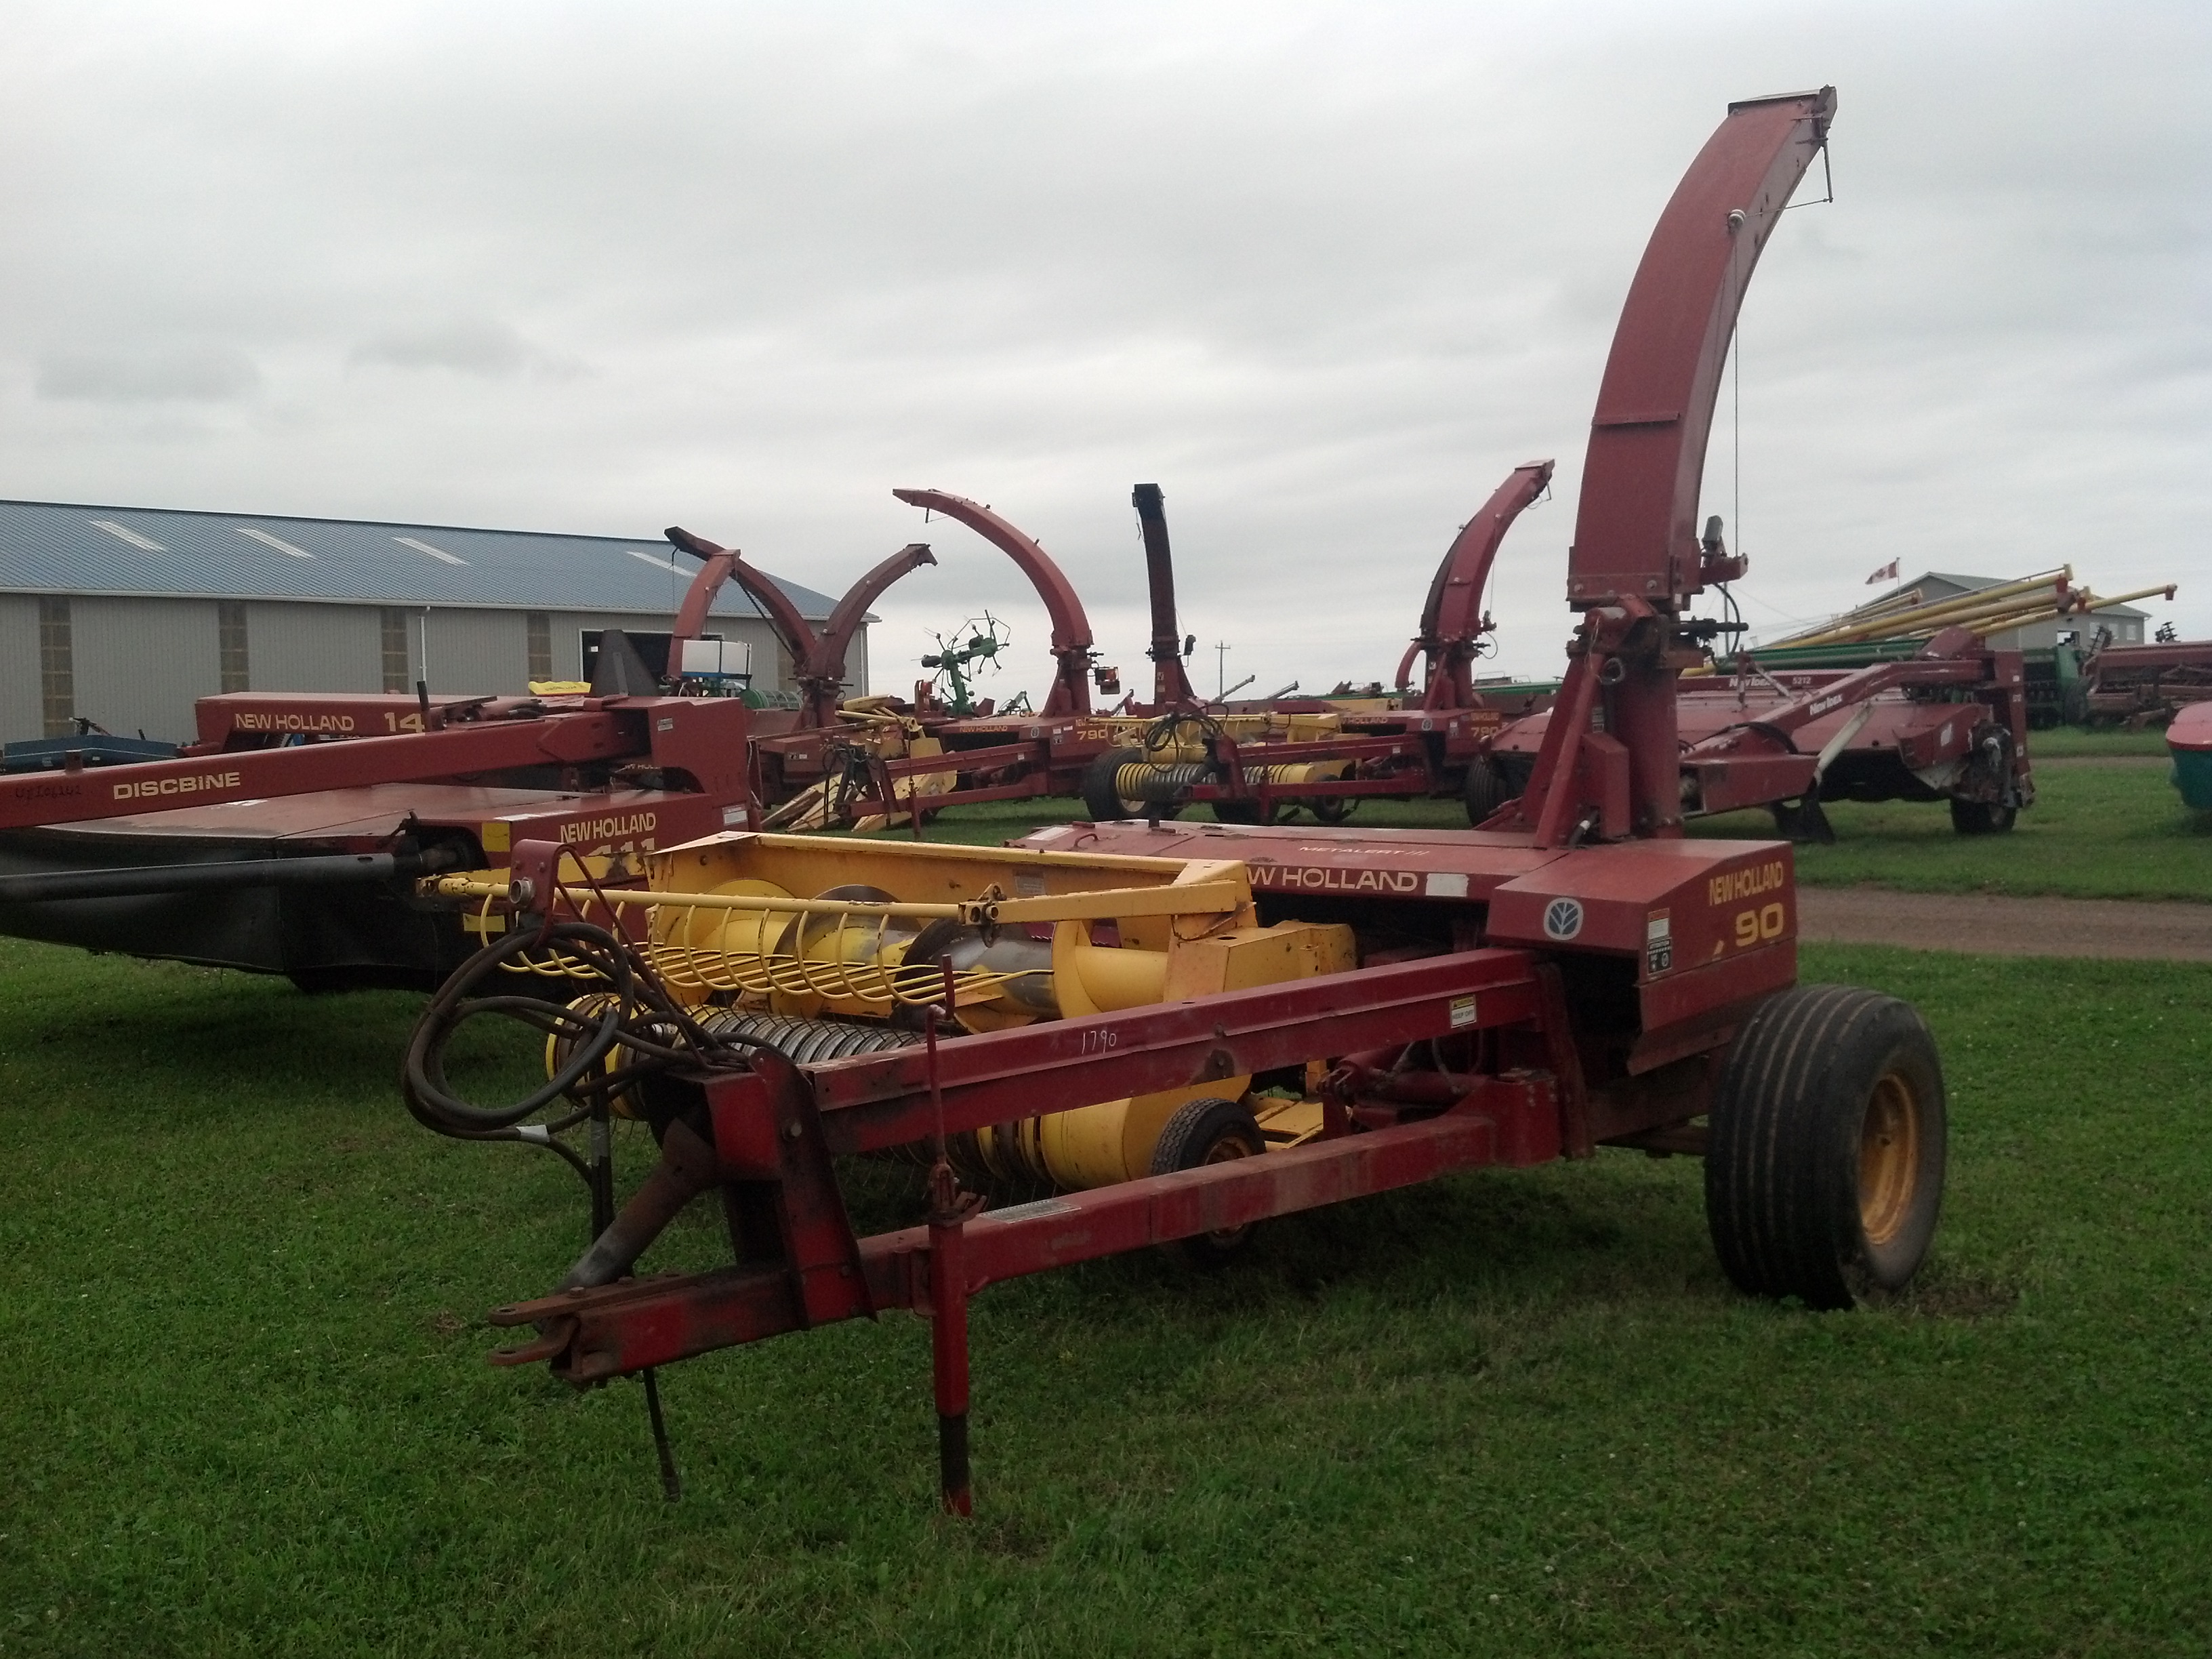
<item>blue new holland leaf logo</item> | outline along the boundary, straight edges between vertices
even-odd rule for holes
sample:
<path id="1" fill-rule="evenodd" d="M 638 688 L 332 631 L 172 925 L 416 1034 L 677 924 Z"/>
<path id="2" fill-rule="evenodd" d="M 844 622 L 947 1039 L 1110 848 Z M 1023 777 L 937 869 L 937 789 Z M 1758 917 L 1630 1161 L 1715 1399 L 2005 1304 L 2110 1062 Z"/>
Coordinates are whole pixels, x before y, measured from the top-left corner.
<path id="1" fill-rule="evenodd" d="M 1544 931 L 1548 939 L 1563 942 L 1574 939 L 1580 932 L 1583 921 L 1583 909 L 1579 901 L 1561 896 L 1552 901 L 1546 908 L 1543 919 Z"/>

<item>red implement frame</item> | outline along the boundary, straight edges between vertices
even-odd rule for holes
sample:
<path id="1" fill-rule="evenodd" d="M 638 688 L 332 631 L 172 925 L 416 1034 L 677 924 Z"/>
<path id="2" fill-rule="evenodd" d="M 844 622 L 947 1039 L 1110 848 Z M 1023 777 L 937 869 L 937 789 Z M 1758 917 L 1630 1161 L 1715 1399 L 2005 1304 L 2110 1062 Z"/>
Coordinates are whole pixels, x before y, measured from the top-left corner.
<path id="1" fill-rule="evenodd" d="M 97 820 L 161 810 L 392 783 L 463 778 L 483 774 L 635 759 L 681 774 L 698 790 L 736 803 L 744 801 L 746 709 L 733 700 L 653 698 L 579 699 L 556 710 L 526 702 L 513 715 L 440 726 L 430 732 L 0 778 L 0 829 Z"/>
<path id="2" fill-rule="evenodd" d="M 889 1147 L 1009 1120 L 1033 1108 L 1038 1076 L 1049 1072 L 1056 1099 L 1072 1107 L 1201 1079 L 1280 1067 L 1320 1054 L 1355 1053 L 1437 1037 L 1517 1030 L 1530 1056 L 1547 1058 L 1545 969 L 1524 951 L 1490 950 L 1209 999 L 1202 1004 L 1104 1015 L 853 1061 L 698 1077 L 722 1181 L 757 1197 L 771 1187 L 783 1246 L 774 1264 L 573 1291 L 495 1311 L 495 1325 L 538 1327 L 538 1340 L 501 1358 L 550 1360 L 556 1376 L 586 1383 L 831 1321 L 907 1307 L 936 1321 L 933 1360 L 947 1468 L 946 1505 L 965 1510 L 966 1299 L 993 1282 L 1122 1251 L 1231 1228 L 1486 1164 L 1548 1162 L 1577 1139 L 1581 1103 L 1562 1092 L 1560 1072 L 1532 1067 L 1446 1080 L 1449 1109 L 1399 1124 L 1400 1107 L 1382 1097 L 1367 1109 L 1381 1127 L 1352 1134 L 1348 1114 L 1363 1103 L 1347 1087 L 1336 1135 L 1297 1149 L 1042 1200 L 967 1220 L 960 1211 L 920 1227 L 854 1243 L 828 1171 L 830 1155 Z M 641 1216 L 665 1200 L 652 1181 L 632 1204 Z"/>
<path id="3" fill-rule="evenodd" d="M 1991 686 L 2003 653 L 1990 653 L 1962 629 L 1939 633 L 1917 659 L 1869 665 L 1685 748 L 1681 769 L 1696 780 L 1695 799 L 1701 813 L 1715 814 L 1803 795 L 1817 787 L 1820 753 L 1801 751 L 1791 736 L 1838 709 L 1868 703 L 1897 688 L 1980 690 Z M 2025 698 L 2018 693 L 2018 665 L 2014 653 L 2014 694 L 2002 700 L 2016 762 L 2003 784 L 2015 791 L 2027 787 Z"/>

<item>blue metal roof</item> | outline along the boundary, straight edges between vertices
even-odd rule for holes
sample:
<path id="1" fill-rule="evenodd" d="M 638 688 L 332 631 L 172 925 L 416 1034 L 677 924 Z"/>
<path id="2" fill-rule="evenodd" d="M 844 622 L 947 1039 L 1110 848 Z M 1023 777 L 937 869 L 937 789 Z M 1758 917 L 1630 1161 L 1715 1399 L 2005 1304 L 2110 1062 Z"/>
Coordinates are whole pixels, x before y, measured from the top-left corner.
<path id="1" fill-rule="evenodd" d="M 0 592 L 342 602 L 415 606 L 489 607 L 666 615 L 675 611 L 698 563 L 661 541 L 413 525 L 0 500 Z M 809 620 L 828 617 L 831 598 L 780 577 L 771 577 Z M 759 608 L 733 583 L 726 585 L 713 608 L 718 617 L 758 617 Z"/>

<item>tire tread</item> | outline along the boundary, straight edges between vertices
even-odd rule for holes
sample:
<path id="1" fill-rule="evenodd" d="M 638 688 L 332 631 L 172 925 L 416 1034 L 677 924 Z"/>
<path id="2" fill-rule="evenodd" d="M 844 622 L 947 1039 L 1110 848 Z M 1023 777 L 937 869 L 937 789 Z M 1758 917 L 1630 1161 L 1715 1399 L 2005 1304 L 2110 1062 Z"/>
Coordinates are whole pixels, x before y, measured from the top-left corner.
<path id="1" fill-rule="evenodd" d="M 1141 751 L 1134 748 L 1125 747 L 1108 750 L 1096 757 L 1085 770 L 1080 794 L 1093 822 L 1114 822 L 1124 819 L 1127 815 L 1116 786 L 1120 767 L 1141 757 Z"/>
<path id="2" fill-rule="evenodd" d="M 1708 1220 L 1717 1253 L 1729 1278 L 1747 1292 L 1777 1297 L 1795 1294 L 1816 1308 L 1843 1308 L 1853 1304 L 1852 1259 L 1861 1253 L 1855 1180 L 1858 1122 L 1864 1099 L 1840 1095 L 1852 1079 L 1838 1072 L 1850 1055 L 1902 1042 L 1931 1044 L 1916 1012 L 1897 1000 L 1856 987 L 1802 986 L 1772 998 L 1747 1019 L 1724 1065 L 1712 1107 L 1705 1181 Z M 1940 1070 L 1935 1071 L 1924 1132 L 1936 1139 L 1926 1154 L 1940 1197 L 1943 1109 Z M 1907 1276 L 1925 1240 L 1909 1253 Z"/>

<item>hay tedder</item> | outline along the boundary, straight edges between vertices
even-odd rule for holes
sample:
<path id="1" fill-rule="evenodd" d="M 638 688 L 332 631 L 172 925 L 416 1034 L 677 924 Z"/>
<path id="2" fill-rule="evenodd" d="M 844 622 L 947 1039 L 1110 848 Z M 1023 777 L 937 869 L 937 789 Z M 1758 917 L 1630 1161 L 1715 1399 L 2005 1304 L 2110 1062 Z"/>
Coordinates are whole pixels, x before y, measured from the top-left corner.
<path id="1" fill-rule="evenodd" d="M 1798 986 L 1793 857 L 1787 843 L 1685 839 L 1675 678 L 1702 654 L 1691 598 L 1743 566 L 1697 537 L 1695 495 L 1721 361 L 1757 255 L 1828 130 L 1832 90 L 1735 104 L 1675 191 L 1644 255 L 1613 346 L 1591 436 L 1567 596 L 1579 619 L 1557 710 L 1519 805 L 1485 830 L 1376 833 L 1221 824 L 1059 825 L 1000 850 L 727 834 L 651 854 L 642 888 L 615 889 L 556 842 L 519 843 L 504 871 L 428 878 L 426 894 L 506 914 L 513 925 L 440 992 L 415 1033 L 405 1068 L 410 1109 L 442 1133 L 553 1146 L 591 1179 L 596 1237 L 548 1292 L 491 1315 L 522 1339 L 496 1360 L 542 1363 L 579 1386 L 643 1373 L 685 1358 L 835 1322 L 907 1310 L 931 1319 L 944 1502 L 968 1510 L 968 1302 L 994 1281 L 1153 1244 L 1221 1261 L 1268 1219 L 1468 1170 L 1589 1157 L 1604 1146 L 1703 1156 L 1709 1227 L 1726 1273 L 1745 1291 L 1836 1309 L 1907 1282 L 1935 1231 L 1944 1170 L 1945 1091 L 1933 1040 L 1909 1005 L 1858 988 Z M 529 1097 L 495 1107 L 462 1097 L 441 1059 L 453 1030 L 477 1013 L 519 1015 L 546 1032 L 549 1079 Z M 840 1158 L 902 1158 L 929 1167 L 927 1216 L 905 1230 L 856 1237 L 839 1183 Z M 710 1273 L 636 1275 L 641 1259 L 679 1209 L 708 1194 L 722 1205 L 735 1259 Z M 659 1160 L 618 1209 L 605 1150 L 611 1115 L 650 1123 Z"/>

